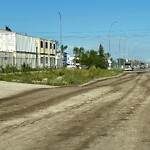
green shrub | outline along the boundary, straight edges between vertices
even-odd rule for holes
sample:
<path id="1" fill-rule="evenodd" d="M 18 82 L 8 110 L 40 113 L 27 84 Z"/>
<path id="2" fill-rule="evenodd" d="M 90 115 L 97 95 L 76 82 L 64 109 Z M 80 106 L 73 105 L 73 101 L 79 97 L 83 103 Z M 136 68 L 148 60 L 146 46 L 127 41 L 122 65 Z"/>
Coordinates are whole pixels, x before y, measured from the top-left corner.
<path id="1" fill-rule="evenodd" d="M 24 72 L 28 72 L 32 71 L 32 69 L 28 64 L 24 63 L 21 65 L 21 71 Z"/>
<path id="2" fill-rule="evenodd" d="M 15 66 L 7 65 L 5 68 L 1 66 L 1 69 L 0 69 L 2 73 L 13 73 L 18 71 L 18 70 Z"/>

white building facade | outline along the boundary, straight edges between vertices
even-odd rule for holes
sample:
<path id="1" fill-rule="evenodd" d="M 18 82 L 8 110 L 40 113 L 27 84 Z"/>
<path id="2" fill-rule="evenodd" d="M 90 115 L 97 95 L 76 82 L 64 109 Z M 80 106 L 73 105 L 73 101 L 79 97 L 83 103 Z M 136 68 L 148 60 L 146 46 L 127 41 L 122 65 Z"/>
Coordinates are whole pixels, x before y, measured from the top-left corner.
<path id="1" fill-rule="evenodd" d="M 13 32 L 2 30 L 0 30 L 0 66 L 4 67 L 8 65 L 15 66 L 18 68 L 20 68 L 24 63 L 29 65 L 29 66 L 33 68 L 40 67 L 55 67 L 56 63 L 56 42 L 54 41 L 47 40 L 33 37 L 25 35 L 20 34 Z"/>

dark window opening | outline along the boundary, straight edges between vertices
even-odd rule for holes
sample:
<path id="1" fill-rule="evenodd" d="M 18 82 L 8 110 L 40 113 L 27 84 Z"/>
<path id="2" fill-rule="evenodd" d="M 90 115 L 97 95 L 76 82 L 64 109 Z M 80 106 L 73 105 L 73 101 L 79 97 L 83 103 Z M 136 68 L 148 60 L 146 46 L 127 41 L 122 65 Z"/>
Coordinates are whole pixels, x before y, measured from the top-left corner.
<path id="1" fill-rule="evenodd" d="M 54 43 L 53 46 L 54 50 L 56 46 L 55 45 Z"/>
<path id="2" fill-rule="evenodd" d="M 46 48 L 48 48 L 48 42 L 46 42 L 45 45 Z"/>
<path id="3" fill-rule="evenodd" d="M 43 63 L 43 57 L 41 57 L 41 63 Z"/>
<path id="4" fill-rule="evenodd" d="M 46 64 L 48 64 L 48 57 L 46 57 Z"/>
<path id="5" fill-rule="evenodd" d="M 43 48 L 43 41 L 41 41 L 41 48 Z"/>
<path id="6" fill-rule="evenodd" d="M 52 49 L 52 43 L 50 43 L 50 49 Z"/>

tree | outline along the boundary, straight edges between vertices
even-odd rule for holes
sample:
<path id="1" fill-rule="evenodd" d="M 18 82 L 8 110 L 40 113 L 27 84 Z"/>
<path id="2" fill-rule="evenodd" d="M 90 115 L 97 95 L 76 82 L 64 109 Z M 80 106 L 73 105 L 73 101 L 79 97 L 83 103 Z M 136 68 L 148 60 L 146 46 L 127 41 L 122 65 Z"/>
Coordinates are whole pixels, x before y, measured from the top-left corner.
<path id="1" fill-rule="evenodd" d="M 82 55 L 83 55 L 85 50 L 84 51 L 84 47 L 80 47 L 80 48 L 75 46 L 73 49 L 73 53 L 75 54 L 75 61 L 81 63 Z"/>
<path id="2" fill-rule="evenodd" d="M 61 53 L 64 54 L 64 51 L 69 47 L 66 45 L 67 46 L 61 45 Z"/>
<path id="3" fill-rule="evenodd" d="M 79 48 L 75 46 L 73 49 L 73 53 L 74 53 L 76 60 L 79 55 Z"/>
<path id="4" fill-rule="evenodd" d="M 107 60 L 111 57 L 110 53 L 105 53 L 105 56 Z"/>
<path id="5" fill-rule="evenodd" d="M 99 65 L 100 68 L 107 68 L 108 66 L 108 60 L 110 56 L 110 54 L 109 53 L 105 53 L 104 51 L 104 47 L 100 44 L 98 52 L 99 52 L 100 61 L 101 63 Z"/>
<path id="6" fill-rule="evenodd" d="M 106 69 L 108 66 L 108 62 L 106 56 L 105 52 L 104 54 L 104 49 L 102 45 L 101 46 L 100 44 L 99 49 L 98 51 L 92 50 L 88 51 L 84 51 L 86 50 L 82 47 L 76 47 L 76 45 L 73 49 L 73 52 L 75 56 L 75 59 L 74 59 L 76 62 L 82 64 L 80 65 L 85 65 L 90 68 L 90 67 L 94 66 L 98 68 L 101 68 Z"/>
<path id="7" fill-rule="evenodd" d="M 80 62 L 81 64 L 81 60 L 83 53 L 84 55 L 84 51 L 85 51 L 83 47 L 80 47 L 79 50 L 79 55 L 78 53 L 79 57 L 78 55 Z"/>
<path id="8" fill-rule="evenodd" d="M 105 56 L 104 51 L 104 49 L 102 45 L 100 44 L 98 52 L 99 52 L 100 57 L 104 57 Z"/>
<path id="9" fill-rule="evenodd" d="M 91 51 L 88 51 L 82 55 L 82 59 L 81 62 L 82 60 L 82 65 L 85 65 L 90 68 L 91 67 L 96 66 L 94 67 L 99 67 L 101 63 L 101 60 L 99 56 L 97 51 L 93 50 L 89 50 Z"/>

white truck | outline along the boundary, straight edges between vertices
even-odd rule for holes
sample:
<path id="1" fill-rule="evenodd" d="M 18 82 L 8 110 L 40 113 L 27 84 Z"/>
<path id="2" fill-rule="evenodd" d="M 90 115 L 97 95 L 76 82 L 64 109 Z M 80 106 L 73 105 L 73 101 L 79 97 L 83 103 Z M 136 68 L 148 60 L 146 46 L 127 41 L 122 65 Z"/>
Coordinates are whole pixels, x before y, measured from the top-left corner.
<path id="1" fill-rule="evenodd" d="M 131 62 L 125 62 L 124 67 L 124 71 L 133 71 L 134 69 L 134 68 Z"/>

